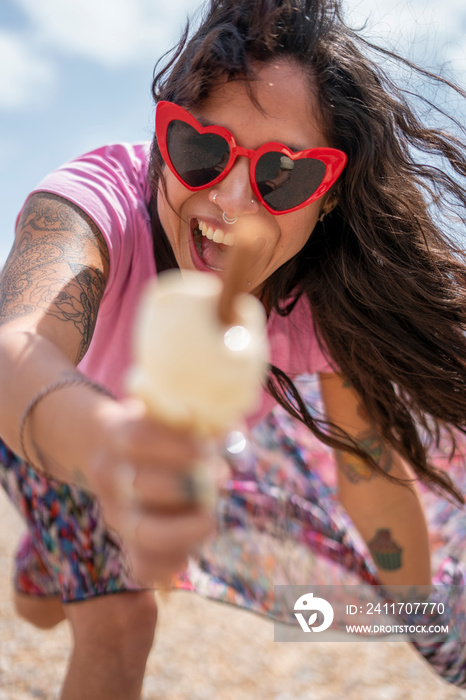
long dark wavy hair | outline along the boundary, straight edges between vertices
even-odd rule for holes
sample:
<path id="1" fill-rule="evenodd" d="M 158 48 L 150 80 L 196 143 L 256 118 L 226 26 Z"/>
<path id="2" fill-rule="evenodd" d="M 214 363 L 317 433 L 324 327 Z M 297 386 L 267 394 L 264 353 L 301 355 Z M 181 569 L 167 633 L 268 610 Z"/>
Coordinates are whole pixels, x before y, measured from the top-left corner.
<path id="1" fill-rule="evenodd" d="M 267 302 L 280 314 L 290 314 L 293 304 L 285 307 L 284 300 L 294 294 L 295 302 L 303 293 L 310 301 L 317 337 L 357 391 L 382 438 L 410 463 L 419 478 L 435 490 L 447 492 L 463 503 L 463 498 L 446 473 L 429 464 L 429 450 L 439 443 L 440 435 L 447 430 L 455 447 L 454 429 L 466 432 L 466 263 L 464 254 L 447 231 L 448 218 L 464 231 L 466 198 L 464 183 L 466 172 L 465 144 L 462 138 L 424 125 L 410 104 L 409 93 L 397 87 L 380 65 L 383 58 L 396 60 L 418 72 L 422 77 L 448 86 L 464 97 L 462 89 L 371 43 L 345 24 L 339 0 L 210 0 L 198 29 L 191 35 L 188 26 L 178 46 L 153 79 L 154 100 L 169 100 L 189 108 L 200 103 L 221 80 L 250 79 L 253 87 L 254 66 L 283 56 L 297 62 L 309 77 L 310 90 L 316 87 L 328 143 L 349 155 L 347 167 L 332 194 L 337 205 L 316 226 L 303 249 L 269 278 L 266 285 Z M 317 437 L 334 448 L 352 451 L 380 472 L 380 467 L 351 439 L 329 423 L 312 416 L 289 378 L 279 368 L 271 367 L 267 389 L 288 412 L 304 422 Z M 153 141 L 149 174 L 153 193 L 159 187 L 163 164 L 156 140 Z M 170 257 L 167 241 L 159 227 L 158 233 Z M 459 135 L 465 130 L 457 123 Z"/>

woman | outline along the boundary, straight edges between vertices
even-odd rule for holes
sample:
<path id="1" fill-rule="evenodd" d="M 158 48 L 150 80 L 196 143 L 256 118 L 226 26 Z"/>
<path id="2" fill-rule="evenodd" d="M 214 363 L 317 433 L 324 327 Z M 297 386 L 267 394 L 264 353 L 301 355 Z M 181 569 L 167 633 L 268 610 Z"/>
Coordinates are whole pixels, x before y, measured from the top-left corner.
<path id="1" fill-rule="evenodd" d="M 466 173 L 463 146 L 457 140 L 421 126 L 401 95 L 357 45 L 362 43 L 341 21 L 339 4 L 325 0 L 290 2 L 286 0 L 212 0 L 198 31 L 188 40 L 185 35 L 171 63 L 153 80 L 158 124 L 147 169 L 145 145 L 104 147 L 73 161 L 46 178 L 29 197 L 19 219 L 15 243 L 2 275 L 0 432 L 3 439 L 3 482 L 27 519 L 30 533 L 18 552 L 15 603 L 23 617 L 46 628 L 67 616 L 75 643 L 61 698 L 138 698 L 155 627 L 156 607 L 150 585 L 184 569 L 186 560 L 215 528 L 214 518 L 187 491 L 195 461 L 203 458 L 204 446 L 189 435 L 147 418 L 142 404 L 124 397 L 124 377 L 130 361 L 130 334 L 136 305 L 145 282 L 163 269 L 177 267 L 216 273 L 225 266 L 226 237 L 240 227 L 259 229 L 263 243 L 250 287 L 266 308 L 273 366 L 261 410 L 248 421 L 273 438 L 280 432 L 269 413 L 277 401 L 335 451 L 340 501 L 367 544 L 373 562 L 360 561 L 360 577 L 373 583 L 430 585 L 431 573 L 427 527 L 414 477 L 463 501 L 448 475 L 431 466 L 420 430 L 434 441 L 442 427 L 465 427 L 465 262 L 437 226 L 427 199 L 430 194 L 464 205 L 466 194 L 453 177 L 416 162 L 410 146 L 445 156 L 458 174 Z M 316 457 L 302 469 L 298 443 L 286 446 L 300 477 L 258 459 L 251 476 L 261 495 L 275 485 L 306 502 Z M 318 372 L 326 416 L 310 411 L 289 378 Z M 200 584 L 194 587 L 191 567 L 177 582 L 210 593 L 218 589 L 223 572 L 201 557 L 197 562 Z M 206 131 L 221 142 L 212 152 L 201 137 Z M 240 587 L 232 593 L 236 603 L 253 605 Z M 237 499 L 230 484 L 235 513 L 248 510 L 248 503 Z M 308 581 L 302 568 L 295 583 Z"/>

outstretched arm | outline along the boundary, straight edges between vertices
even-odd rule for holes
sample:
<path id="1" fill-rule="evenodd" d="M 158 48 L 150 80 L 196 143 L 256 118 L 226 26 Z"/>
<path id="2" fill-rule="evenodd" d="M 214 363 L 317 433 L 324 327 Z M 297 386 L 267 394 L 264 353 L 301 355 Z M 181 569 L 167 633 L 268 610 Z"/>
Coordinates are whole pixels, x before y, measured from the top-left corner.
<path id="1" fill-rule="evenodd" d="M 398 484 L 375 472 L 359 458 L 348 452 L 336 451 L 336 458 L 340 500 L 366 543 L 377 567 L 381 583 L 387 585 L 431 585 L 430 559 L 427 525 L 418 493 L 414 483 Z M 357 392 L 338 374 L 320 376 L 323 399 L 328 419 L 346 431 L 374 460 L 387 474 L 406 480 L 413 480 L 412 472 L 397 453 L 380 438 L 375 427 L 367 415 Z"/>
<path id="2" fill-rule="evenodd" d="M 27 423 L 25 447 L 33 460 L 40 455 L 41 464 L 49 474 L 67 482 L 76 482 L 100 496 L 108 523 L 121 533 L 130 551 L 137 576 L 147 581 L 162 580 L 181 567 L 187 555 L 212 528 L 213 516 L 192 502 L 187 485 L 195 459 L 199 458 L 199 447 L 189 435 L 169 428 L 148 418 L 141 403 L 133 401 L 116 401 L 87 386 L 77 385 L 53 392 L 38 403 Z M 14 246 L 0 278 L 0 436 L 16 452 L 21 454 L 19 427 L 25 408 L 41 389 L 70 373 L 76 373 L 76 365 L 89 348 L 108 274 L 107 248 L 100 231 L 82 211 L 66 200 L 45 193 L 30 196 L 21 217 Z"/>
<path id="3" fill-rule="evenodd" d="M 2 438 L 21 455 L 18 430 L 22 413 L 30 400 L 40 389 L 67 373 L 73 373 L 76 366 L 89 347 L 108 274 L 108 253 L 103 237 L 93 222 L 76 206 L 52 194 L 40 193 L 30 197 L 22 212 L 14 245 L 0 278 L 0 424 Z M 71 449 L 66 450 L 79 461 L 87 456 L 80 453 L 79 440 L 70 445 L 64 416 L 58 416 L 47 409 L 56 403 L 57 397 L 50 396 L 34 413 L 34 436 L 44 438 L 40 446 L 45 455 L 49 451 L 55 462 L 71 469 L 72 465 L 60 449 L 60 434 Z M 94 394 L 75 388 L 76 408 L 90 409 Z M 26 447 L 34 454 L 28 429 Z"/>

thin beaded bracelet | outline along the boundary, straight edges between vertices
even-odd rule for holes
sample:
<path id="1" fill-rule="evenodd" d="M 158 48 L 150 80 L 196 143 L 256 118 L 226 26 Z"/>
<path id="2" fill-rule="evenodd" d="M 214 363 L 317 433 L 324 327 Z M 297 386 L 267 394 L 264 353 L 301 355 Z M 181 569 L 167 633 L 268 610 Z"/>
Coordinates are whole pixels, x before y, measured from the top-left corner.
<path id="1" fill-rule="evenodd" d="M 69 376 L 65 376 L 60 379 L 45 386 L 35 395 L 27 405 L 20 420 L 19 435 L 20 446 L 25 459 L 30 465 L 40 473 L 46 474 L 46 470 L 41 466 L 37 466 L 30 458 L 25 446 L 25 429 L 27 421 L 37 404 L 46 397 L 58 390 L 72 386 L 81 385 L 87 386 L 102 394 L 106 395 L 110 398 L 114 398 L 110 391 L 103 386 L 87 378 L 81 374 L 73 374 Z"/>

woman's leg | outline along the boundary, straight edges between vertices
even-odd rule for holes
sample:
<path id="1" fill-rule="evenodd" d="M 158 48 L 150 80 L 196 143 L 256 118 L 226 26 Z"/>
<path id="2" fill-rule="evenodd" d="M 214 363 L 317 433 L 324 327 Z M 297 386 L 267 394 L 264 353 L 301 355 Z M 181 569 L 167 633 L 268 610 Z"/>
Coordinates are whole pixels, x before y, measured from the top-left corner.
<path id="1" fill-rule="evenodd" d="M 74 645 L 61 695 L 62 700 L 137 700 L 140 696 L 146 661 L 153 642 L 157 611 L 153 592 L 143 591 L 133 579 L 127 557 L 121 549 L 119 538 L 105 528 L 98 500 L 78 488 L 50 480 L 39 474 L 10 451 L 0 440 L 0 481 L 26 521 L 29 533 L 20 547 L 16 562 L 15 585 L 15 601 L 19 613 L 32 623 L 46 628 L 58 623 L 63 609 L 73 631 Z M 62 606 L 60 599 L 68 601 Z"/>
<path id="2" fill-rule="evenodd" d="M 60 700 L 138 700 L 140 696 L 147 658 L 153 642 L 157 613 L 154 593 L 149 591 L 111 594 L 75 603 L 68 604 L 64 606 L 66 616 L 71 625 L 74 639 L 74 646 Z"/>
<path id="3" fill-rule="evenodd" d="M 33 541 L 31 534 L 27 530 L 22 536 L 19 542 L 15 558 L 15 570 L 14 579 L 13 602 L 16 612 L 28 622 L 41 629 L 51 629 L 65 618 L 62 602 L 58 587 Z"/>
<path id="4" fill-rule="evenodd" d="M 23 619 L 37 627 L 44 630 L 52 628 L 65 619 L 65 615 L 62 602 L 59 596 L 53 597 L 43 597 L 20 593 L 14 590 L 13 597 L 13 603 L 16 611 Z"/>

